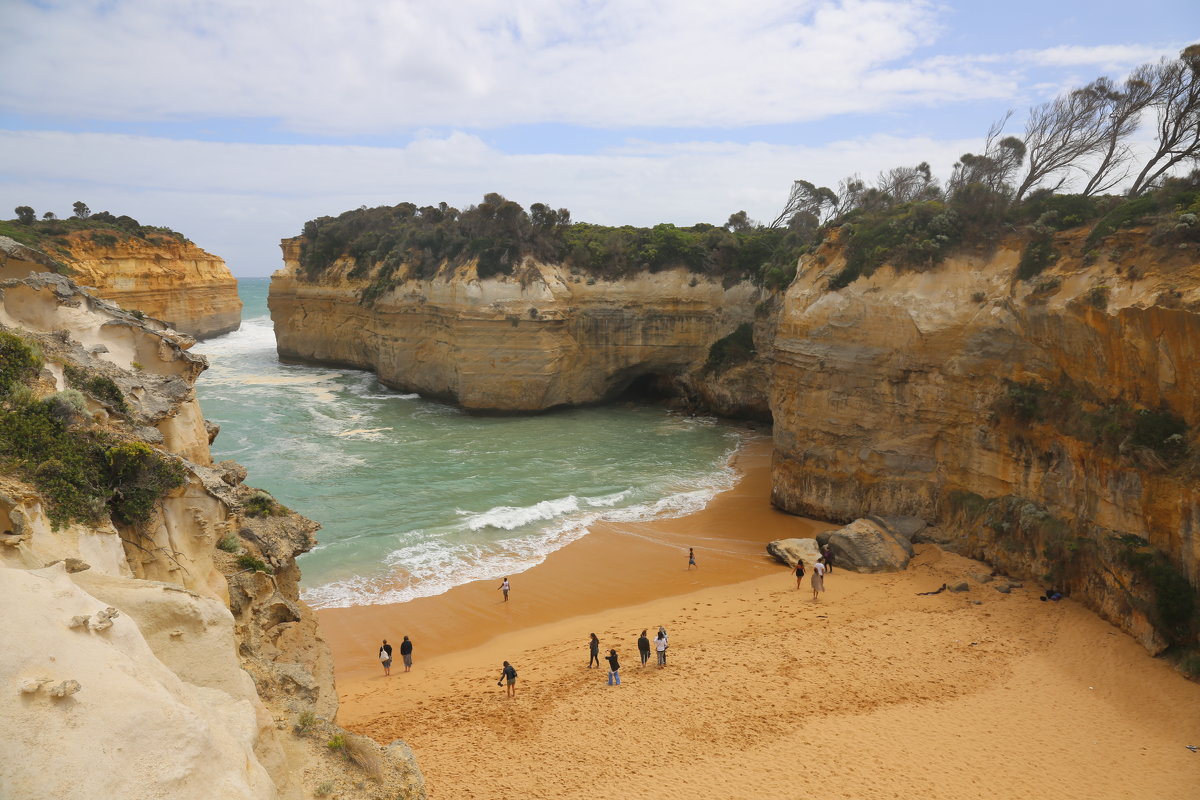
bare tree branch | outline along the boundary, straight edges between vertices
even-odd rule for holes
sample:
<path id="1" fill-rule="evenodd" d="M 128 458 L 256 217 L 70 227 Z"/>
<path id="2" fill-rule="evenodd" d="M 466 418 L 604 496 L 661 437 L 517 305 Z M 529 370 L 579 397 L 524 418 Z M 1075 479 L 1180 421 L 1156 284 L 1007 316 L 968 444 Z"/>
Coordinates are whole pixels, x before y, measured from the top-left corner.
<path id="1" fill-rule="evenodd" d="M 1130 189 L 1130 196 L 1137 196 L 1153 186 L 1166 173 L 1180 163 L 1200 158 L 1200 44 L 1187 47 L 1178 59 L 1161 61 L 1153 70 L 1154 83 L 1153 96 L 1150 103 L 1157 111 L 1157 148 L 1138 175 Z"/>

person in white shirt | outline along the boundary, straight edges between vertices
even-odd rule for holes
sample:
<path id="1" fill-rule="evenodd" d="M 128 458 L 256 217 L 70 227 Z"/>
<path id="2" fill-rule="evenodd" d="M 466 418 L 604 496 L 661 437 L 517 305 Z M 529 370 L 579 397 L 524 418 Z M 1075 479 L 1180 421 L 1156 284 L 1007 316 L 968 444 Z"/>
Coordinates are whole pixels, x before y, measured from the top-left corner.
<path id="1" fill-rule="evenodd" d="M 813 567 L 811 582 L 813 593 L 813 601 L 819 601 L 819 593 L 825 591 L 824 582 L 824 576 L 826 567 L 823 556 L 817 560 Z"/>

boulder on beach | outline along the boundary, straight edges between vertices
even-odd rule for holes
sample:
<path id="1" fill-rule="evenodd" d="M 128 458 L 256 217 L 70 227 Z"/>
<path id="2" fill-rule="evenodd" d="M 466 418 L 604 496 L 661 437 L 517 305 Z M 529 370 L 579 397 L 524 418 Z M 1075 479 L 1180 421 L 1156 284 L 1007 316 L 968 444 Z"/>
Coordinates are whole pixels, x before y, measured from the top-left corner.
<path id="1" fill-rule="evenodd" d="M 838 530 L 818 534 L 817 541 L 820 545 L 830 544 L 833 552 L 835 567 L 868 573 L 898 571 L 905 569 L 914 552 L 909 539 L 876 519 L 860 518 Z"/>
<path id="2" fill-rule="evenodd" d="M 812 538 L 789 538 L 770 542 L 767 546 L 768 553 L 782 563 L 788 566 L 793 566 L 798 559 L 803 559 L 806 566 L 811 567 L 820 555 L 819 546 L 817 540 Z"/>

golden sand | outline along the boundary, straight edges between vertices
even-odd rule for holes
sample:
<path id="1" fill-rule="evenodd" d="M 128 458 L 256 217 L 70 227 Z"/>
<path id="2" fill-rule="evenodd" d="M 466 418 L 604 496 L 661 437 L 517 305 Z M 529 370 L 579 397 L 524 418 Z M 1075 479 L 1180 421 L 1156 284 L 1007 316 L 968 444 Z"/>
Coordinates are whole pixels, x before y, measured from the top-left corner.
<path id="1" fill-rule="evenodd" d="M 834 527 L 781 514 L 767 505 L 770 442 L 756 438 L 739 455 L 740 483 L 697 514 L 673 520 L 603 526 L 512 580 L 511 602 L 504 604 L 493 582 L 461 586 L 443 595 L 402 604 L 320 612 L 322 628 L 334 651 L 343 725 L 385 742 L 401 737 L 414 747 L 433 798 L 923 798 L 1157 798 L 1200 798 L 1200 755 L 1184 748 L 1200 744 L 1200 687 L 1149 656 L 1130 638 L 1073 602 L 1041 603 L 1033 585 L 1005 595 L 975 581 L 969 594 L 916 595 L 988 569 L 981 564 L 923 545 L 907 572 L 881 575 L 833 572 L 819 604 L 764 552 L 767 541 Z M 404 634 L 414 640 L 414 671 L 383 677 L 375 654 L 381 637 L 397 643 Z M 635 642 L 639 632 L 662 624 L 671 635 L 667 668 L 640 667 Z M 587 669 L 587 637 L 593 631 L 621 656 L 622 686 L 605 685 L 606 669 Z M 515 700 L 496 686 L 503 659 L 519 670 Z M 695 547 L 700 569 L 687 571 L 687 547 Z"/>

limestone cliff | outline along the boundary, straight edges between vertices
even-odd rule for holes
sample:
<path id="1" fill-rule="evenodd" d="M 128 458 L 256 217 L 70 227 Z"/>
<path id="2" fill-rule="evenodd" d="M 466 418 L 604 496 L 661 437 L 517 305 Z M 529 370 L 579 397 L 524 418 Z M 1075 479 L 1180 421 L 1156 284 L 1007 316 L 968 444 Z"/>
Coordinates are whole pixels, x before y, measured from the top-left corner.
<path id="1" fill-rule="evenodd" d="M 237 282 L 222 259 L 203 250 L 187 240 L 166 235 L 143 238 L 126 235 L 94 236 L 84 232 L 74 232 L 59 239 L 53 249 L 53 259 L 31 248 L 0 248 L 0 277 L 23 277 L 29 267 L 40 271 L 53 267 L 56 260 L 77 283 L 93 288 L 95 295 L 163 321 L 177 330 L 198 338 L 207 338 L 236 330 L 240 323 L 242 305 L 237 293 Z"/>
<path id="2" fill-rule="evenodd" d="M 479 280 L 472 263 L 428 279 L 408 278 L 370 303 L 359 302 L 372 277 L 351 278 L 352 259 L 340 259 L 316 279 L 306 277 L 299 265 L 300 239 L 283 241 L 285 267 L 273 275 L 269 301 L 281 358 L 342 364 L 374 370 L 383 382 L 395 387 L 455 402 L 473 411 L 529 412 L 612 400 L 631 388 L 679 394 L 670 384 L 705 364 L 712 344 L 752 319 L 762 291 L 746 281 L 729 286 L 681 269 L 641 274 L 622 280 L 606 280 L 573 273 L 560 266 L 528 260 L 512 274 Z M 747 391 L 758 392 L 760 410 L 765 412 L 765 385 L 751 380 Z"/>
<path id="3" fill-rule="evenodd" d="M 62 276 L 45 273 L 0 281 L 0 332 L 7 336 L 0 402 L 4 434 L 0 447 L 0 590 L 6 617 L 0 632 L 0 797 L 301 798 L 337 793 L 366 797 L 424 797 L 423 781 L 405 745 L 383 748 L 332 725 L 337 703 L 329 654 L 317 630 L 315 614 L 298 599 L 296 556 L 313 546 L 316 526 L 241 484 L 246 471 L 229 461 L 213 465 L 208 447 L 216 429 L 206 424 L 191 388 L 205 360 L 188 352 L 192 339 L 88 294 Z M 55 509 L 75 497 L 70 486 L 48 482 L 49 496 L 29 480 L 68 471 L 56 458 L 73 459 L 72 453 L 14 456 L 22 415 L 46 400 L 82 444 L 100 444 L 113 459 L 122 452 L 153 454 L 157 462 L 175 464 L 181 479 L 135 524 L 93 508 L 88 521 L 56 515 Z M 35 375 L 16 386 L 14 353 L 29 356 Z"/>
<path id="4" fill-rule="evenodd" d="M 1142 230 L 1111 236 L 1104 250 L 1081 259 L 1083 230 L 1059 234 L 1055 245 L 1064 257 L 1036 280 L 1020 283 L 1013 277 L 1023 243 L 1014 239 L 985 254 L 955 256 L 927 271 L 883 269 L 836 292 L 826 286 L 846 261 L 836 240 L 801 260 L 797 277 L 784 298 L 774 342 L 775 373 L 770 396 L 775 422 L 774 503 L 794 513 L 846 522 L 869 513 L 918 516 L 938 524 L 940 541 L 1008 570 L 1070 590 L 1157 652 L 1169 644 L 1194 645 L 1195 588 L 1200 582 L 1200 469 L 1194 455 L 1200 414 L 1200 276 L 1195 247 L 1153 248 Z"/>

